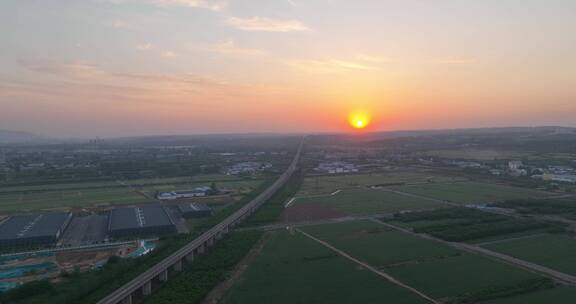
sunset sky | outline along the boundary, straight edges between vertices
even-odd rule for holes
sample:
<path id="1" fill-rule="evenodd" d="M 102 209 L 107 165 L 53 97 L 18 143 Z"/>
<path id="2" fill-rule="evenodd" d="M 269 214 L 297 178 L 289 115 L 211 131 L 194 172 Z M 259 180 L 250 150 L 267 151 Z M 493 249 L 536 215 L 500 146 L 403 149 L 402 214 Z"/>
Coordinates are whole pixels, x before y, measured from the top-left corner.
<path id="1" fill-rule="evenodd" d="M 321 132 L 348 131 L 350 112 L 370 113 L 371 122 L 367 130 L 383 130 L 538 125 L 576 126 L 576 1 L 565 0 L 215 0 L 1 0 L 0 8 L 0 129 L 28 131 L 54 136 L 123 136 L 127 135 L 261 132 Z"/>

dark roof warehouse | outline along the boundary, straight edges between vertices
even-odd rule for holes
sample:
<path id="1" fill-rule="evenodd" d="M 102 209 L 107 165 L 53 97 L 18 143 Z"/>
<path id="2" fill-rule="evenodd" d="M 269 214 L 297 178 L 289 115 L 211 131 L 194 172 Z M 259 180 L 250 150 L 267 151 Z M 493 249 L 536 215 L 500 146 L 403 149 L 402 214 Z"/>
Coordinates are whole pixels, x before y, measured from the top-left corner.
<path id="1" fill-rule="evenodd" d="M 210 216 L 212 213 L 212 209 L 205 204 L 203 203 L 185 203 L 183 204 L 179 204 L 178 207 L 179 211 L 181 212 L 183 217 L 188 218 L 194 218 Z"/>
<path id="2" fill-rule="evenodd" d="M 156 235 L 175 232 L 176 230 L 174 223 L 164 207 L 157 205 L 145 206 L 113 209 L 110 214 L 108 230 L 111 236 L 117 238 L 135 236 Z"/>
<path id="3" fill-rule="evenodd" d="M 48 245 L 56 242 L 66 228 L 72 216 L 72 213 L 50 213 L 48 214 L 42 214 L 19 216 L 13 216 L 0 225 L 0 245 L 4 246 L 39 245 Z"/>

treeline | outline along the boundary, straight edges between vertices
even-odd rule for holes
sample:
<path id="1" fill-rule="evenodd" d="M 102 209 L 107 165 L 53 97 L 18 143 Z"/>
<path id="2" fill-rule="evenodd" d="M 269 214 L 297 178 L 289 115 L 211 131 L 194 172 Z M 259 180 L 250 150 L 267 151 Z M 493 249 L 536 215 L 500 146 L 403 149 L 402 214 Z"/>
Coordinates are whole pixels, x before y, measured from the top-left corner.
<path id="1" fill-rule="evenodd" d="M 490 206 L 505 208 L 514 209 L 522 213 L 535 214 L 553 214 L 568 215 L 576 219 L 576 199 L 571 199 L 525 199 L 509 200 L 502 202 L 493 204 Z"/>
<path id="2" fill-rule="evenodd" d="M 290 199 L 294 197 L 299 190 L 303 182 L 303 173 L 298 169 L 291 177 L 285 185 L 264 204 L 258 209 L 255 214 L 242 224 L 242 226 L 255 226 L 269 224 L 277 221 L 284 209 L 284 204 Z"/>
<path id="3" fill-rule="evenodd" d="M 395 220 L 408 223 L 422 221 L 430 221 L 431 223 L 414 228 L 414 232 L 430 234 L 435 237 L 448 241 L 456 242 L 467 241 L 500 235 L 533 230 L 543 230 L 549 232 L 561 232 L 565 230 L 563 226 L 546 222 L 529 219 L 521 219 L 504 216 L 481 211 L 474 209 L 462 207 L 450 208 L 419 212 L 401 214 L 395 215 Z"/>
<path id="4" fill-rule="evenodd" d="M 183 272 L 163 285 L 157 292 L 153 293 L 151 297 L 147 298 L 144 303 L 149 304 L 172 304 L 185 303 L 187 304 L 200 303 L 209 292 L 220 282 L 226 279 L 237 263 L 245 256 L 261 237 L 262 232 L 258 231 L 244 231 L 242 232 L 232 232 L 230 236 L 219 242 L 215 246 L 208 254 L 199 257 L 192 263 L 186 266 Z"/>
<path id="5" fill-rule="evenodd" d="M 244 197 L 241 201 L 230 206 L 213 216 L 199 221 L 195 226 L 194 232 L 187 234 L 181 234 L 164 237 L 154 251 L 142 257 L 127 259 L 113 258 L 100 269 L 81 273 L 70 273 L 63 276 L 65 282 L 54 284 L 44 281 L 51 287 L 39 289 L 35 293 L 23 292 L 31 288 L 28 283 L 0 295 L 0 303 L 35 304 L 53 303 L 66 304 L 76 304 L 95 303 L 111 292 L 120 287 L 165 258 L 197 237 L 202 233 L 217 224 L 250 201 L 270 185 L 273 181 L 265 181 L 257 189 Z"/>

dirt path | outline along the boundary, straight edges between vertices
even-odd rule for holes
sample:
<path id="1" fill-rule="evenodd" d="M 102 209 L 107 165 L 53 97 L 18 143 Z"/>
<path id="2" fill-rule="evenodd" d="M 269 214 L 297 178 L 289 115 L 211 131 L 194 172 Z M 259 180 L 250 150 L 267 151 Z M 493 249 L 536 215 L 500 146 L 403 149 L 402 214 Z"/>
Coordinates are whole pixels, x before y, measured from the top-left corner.
<path id="1" fill-rule="evenodd" d="M 271 236 L 269 233 L 265 233 L 262 237 L 258 242 L 240 262 L 236 266 L 229 278 L 224 281 L 220 282 L 216 287 L 211 290 L 201 303 L 203 304 L 216 304 L 220 302 L 228 290 L 239 280 L 243 273 L 247 270 L 249 266 L 260 254 L 266 242 Z"/>
<path id="2" fill-rule="evenodd" d="M 295 228 L 296 231 L 328 248 L 342 256 L 358 264 L 372 272 L 384 278 L 394 284 L 395 284 L 412 292 L 432 303 L 438 304 L 440 303 L 428 296 L 418 290 L 399 281 L 395 278 L 388 274 L 375 268 L 370 265 L 365 263 L 334 247 L 328 243 L 317 238 L 297 228 Z"/>

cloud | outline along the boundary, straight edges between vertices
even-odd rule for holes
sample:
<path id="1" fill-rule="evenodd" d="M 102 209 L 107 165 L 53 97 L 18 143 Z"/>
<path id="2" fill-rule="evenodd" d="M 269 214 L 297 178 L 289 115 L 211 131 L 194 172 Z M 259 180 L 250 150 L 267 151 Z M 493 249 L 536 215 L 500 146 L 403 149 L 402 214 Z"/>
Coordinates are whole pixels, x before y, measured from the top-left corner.
<path id="1" fill-rule="evenodd" d="M 73 63 L 57 64 L 50 62 L 41 63 L 21 60 L 17 62 L 22 66 L 32 71 L 64 76 L 78 77 L 82 77 L 82 78 L 98 76 L 103 74 L 103 72 L 98 66 L 90 64 L 78 62 Z"/>
<path id="2" fill-rule="evenodd" d="M 160 56 L 166 58 L 171 58 L 179 56 L 175 53 L 171 51 L 164 51 L 160 53 Z"/>
<path id="3" fill-rule="evenodd" d="M 207 49 L 213 51 L 224 54 L 241 55 L 255 56 L 260 55 L 265 55 L 266 51 L 259 49 L 251 48 L 247 48 L 239 46 L 235 41 L 231 40 L 226 40 L 215 44 Z"/>
<path id="4" fill-rule="evenodd" d="M 123 20 L 116 20 L 109 23 L 106 23 L 105 25 L 116 29 L 123 30 L 129 30 L 138 28 L 135 25 Z"/>
<path id="5" fill-rule="evenodd" d="M 240 30 L 249 31 L 281 32 L 294 32 L 311 31 L 308 27 L 300 21 L 296 20 L 281 20 L 255 16 L 257 17 L 245 18 L 233 17 L 229 17 L 225 20 L 227 24 Z"/>
<path id="6" fill-rule="evenodd" d="M 361 61 L 377 63 L 381 63 L 390 61 L 390 59 L 386 57 L 375 56 L 371 55 L 363 54 L 358 54 L 354 57 Z"/>
<path id="7" fill-rule="evenodd" d="M 447 57 L 445 58 L 440 58 L 429 60 L 429 63 L 443 65 L 441 64 L 450 65 L 468 65 L 477 63 L 477 60 L 473 58 L 467 58 L 451 57 Z"/>
<path id="8" fill-rule="evenodd" d="M 115 4 L 121 4 L 132 3 L 141 4 L 141 3 L 153 5 L 159 7 L 171 7 L 175 6 L 208 9 L 214 11 L 221 11 L 227 7 L 227 2 L 222 0 L 101 0 L 101 1 L 110 3 Z"/>
<path id="9" fill-rule="evenodd" d="M 362 71 L 378 70 L 379 67 L 368 65 L 362 62 L 358 62 L 346 60 L 334 59 L 328 59 L 326 60 L 303 60 L 289 61 L 288 64 L 299 69 L 309 72 L 316 73 L 333 73 L 347 71 L 351 71 L 355 70 Z"/>
<path id="10" fill-rule="evenodd" d="M 145 44 L 140 44 L 136 45 L 136 47 L 135 48 L 140 51 L 143 51 L 148 50 L 152 48 L 152 44 L 148 43 L 143 43 Z"/>

